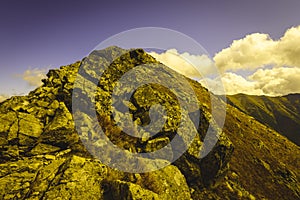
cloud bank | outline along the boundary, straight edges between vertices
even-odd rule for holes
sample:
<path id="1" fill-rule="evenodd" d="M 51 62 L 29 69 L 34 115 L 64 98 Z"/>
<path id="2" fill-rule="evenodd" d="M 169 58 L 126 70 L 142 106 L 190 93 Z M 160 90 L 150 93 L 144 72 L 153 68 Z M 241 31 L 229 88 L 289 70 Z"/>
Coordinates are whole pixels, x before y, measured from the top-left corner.
<path id="1" fill-rule="evenodd" d="M 9 96 L 4 94 L 0 94 L 0 102 L 1 102 L 7 99 L 8 97 L 9 99 Z"/>
<path id="2" fill-rule="evenodd" d="M 256 82 L 256 88 L 260 88 L 264 94 L 272 96 L 278 96 L 293 93 L 300 93 L 300 68 L 296 67 L 279 67 L 281 68 L 265 69 L 260 69 L 253 74 L 254 75 L 249 76 L 249 79 L 255 82 Z"/>
<path id="3" fill-rule="evenodd" d="M 215 55 L 213 59 L 214 63 L 210 60 L 208 56 L 203 56 L 191 55 L 187 53 L 179 54 L 175 49 L 169 50 L 162 54 L 150 53 L 159 61 L 179 72 L 191 78 L 199 78 L 199 82 L 216 94 L 224 94 L 220 79 L 221 79 L 227 95 L 231 95 L 241 93 L 256 95 L 281 96 L 292 93 L 300 93 L 300 26 L 289 28 L 279 40 L 273 40 L 268 34 L 256 33 L 250 34 L 239 40 L 234 40 L 232 44 Z M 195 76 L 194 68 L 184 59 L 193 61 L 205 75 L 212 73 L 211 67 L 215 64 L 221 73 L 214 79 Z"/>
<path id="4" fill-rule="evenodd" d="M 256 33 L 248 35 L 244 38 L 239 40 L 234 40 L 230 47 L 224 49 L 220 52 L 215 55 L 214 60 L 219 69 L 223 71 L 227 71 L 230 70 L 235 71 L 248 69 L 249 70 L 253 70 L 267 66 L 281 67 L 284 66 L 296 67 L 300 67 L 300 61 L 299 57 L 300 53 L 300 26 L 288 29 L 285 33 L 283 37 L 276 41 L 271 39 L 269 35 L 266 34 Z"/>
<path id="5" fill-rule="evenodd" d="M 30 67 L 21 74 L 16 74 L 12 77 L 16 78 L 21 79 L 26 82 L 24 83 L 20 82 L 23 91 L 18 91 L 18 92 L 13 89 L 12 90 L 10 93 L 4 93 L 0 94 L 0 102 L 1 102 L 11 97 L 12 96 L 20 95 L 24 95 L 28 92 L 25 91 L 29 91 L 34 88 L 42 85 L 42 79 L 47 78 L 46 75 L 47 72 L 51 66 L 48 67 L 42 68 L 30 68 Z"/>
<path id="6" fill-rule="evenodd" d="M 29 86 L 37 87 L 42 85 L 42 79 L 46 78 L 46 74 L 49 68 L 49 67 L 47 68 L 36 68 L 32 69 L 30 68 L 26 70 L 23 74 L 17 76 L 19 76 L 20 77 L 29 84 Z"/>
<path id="7" fill-rule="evenodd" d="M 205 54 L 201 55 L 192 55 L 186 52 L 185 52 L 181 54 L 175 49 L 170 49 L 163 53 L 159 54 L 155 52 L 150 52 L 149 54 L 151 55 L 159 61 L 167 66 L 180 73 L 188 77 L 195 79 L 200 79 L 200 78 L 209 74 L 213 73 L 214 69 L 214 64 L 212 60 L 206 55 Z"/>
<path id="8" fill-rule="evenodd" d="M 257 82 L 249 80 L 240 75 L 230 72 L 222 74 L 219 78 L 214 79 L 208 79 L 210 78 L 203 79 L 199 81 L 203 86 L 210 89 L 214 94 L 223 95 L 225 89 L 225 91 L 227 95 L 231 95 L 241 93 L 256 95 L 264 95 L 264 93 L 261 89 L 257 87 Z M 222 87 L 224 87 L 224 90 L 222 90 Z M 221 81 L 218 80 L 221 79 Z"/>
<path id="9" fill-rule="evenodd" d="M 226 72 L 219 77 L 221 79 L 227 95 L 231 95 L 241 93 L 253 95 L 281 96 L 292 93 L 300 93 L 300 68 L 294 67 L 279 67 L 281 68 L 265 69 L 260 69 L 253 73 L 252 75 L 245 77 L 232 72 Z M 202 85 L 208 88 L 216 94 L 223 94 L 222 90 L 219 89 L 223 87 L 221 87 L 220 82 L 215 79 L 211 79 L 207 78 L 199 81 Z"/>

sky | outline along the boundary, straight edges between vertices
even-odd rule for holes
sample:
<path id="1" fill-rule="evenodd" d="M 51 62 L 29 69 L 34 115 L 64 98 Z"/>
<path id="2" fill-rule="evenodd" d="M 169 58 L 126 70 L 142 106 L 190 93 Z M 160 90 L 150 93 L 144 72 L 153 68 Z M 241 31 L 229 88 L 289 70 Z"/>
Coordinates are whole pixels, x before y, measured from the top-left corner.
<path id="1" fill-rule="evenodd" d="M 243 78 L 248 83 L 254 73 L 261 70 L 253 79 L 265 76 L 267 68 L 261 68 L 253 66 L 246 66 L 243 70 L 243 63 L 232 63 L 236 67 L 228 67 L 224 59 L 235 60 L 234 52 L 241 47 L 254 45 L 248 40 L 255 40 L 266 43 L 270 40 L 277 44 L 291 27 L 297 27 L 300 23 L 300 0 L 281 1 L 277 0 L 247 0 L 243 1 L 237 0 L 220 1 L 214 0 L 204 1 L 200 0 L 178 1 L 113 1 L 72 1 L 68 0 L 62 1 L 55 0 L 49 1 L 25 0 L 27 1 L 1 1 L 0 10 L 0 65 L 1 69 L 0 80 L 0 96 L 7 96 L 26 93 L 40 83 L 37 79 L 41 79 L 49 68 L 56 68 L 62 65 L 70 64 L 87 56 L 90 51 L 101 42 L 114 34 L 134 28 L 143 27 L 162 27 L 179 31 L 193 38 L 204 47 L 213 58 L 215 63 L 221 63 L 220 68 L 225 69 L 224 78 L 225 82 Z M 273 93 L 258 90 L 255 94 L 264 94 L 277 95 L 281 92 Z M 282 69 L 277 66 L 272 76 L 283 73 Z M 251 64 L 266 65 L 273 64 L 274 60 Z M 264 38 L 263 35 L 255 35 L 256 33 L 267 34 L 269 39 Z M 245 71 L 240 74 L 236 73 L 237 68 Z M 233 46 L 234 40 L 241 42 Z M 213 84 L 213 80 L 207 80 L 207 83 Z M 292 73 L 299 73 L 296 68 Z M 278 63 L 283 67 L 286 63 Z M 285 51 L 283 46 L 280 51 Z M 245 50 L 245 56 L 249 52 Z M 266 49 L 271 52 L 275 50 Z"/>
<path id="2" fill-rule="evenodd" d="M 278 40 L 272 39 L 269 34 L 259 33 L 251 33 L 240 39 L 234 40 L 230 46 L 221 50 L 220 52 L 216 53 L 212 59 L 205 55 L 194 55 L 187 52 L 181 53 L 174 49 L 170 49 L 165 52 L 160 53 L 152 52 L 150 54 L 166 65 L 183 74 L 198 81 L 214 93 L 221 95 L 225 94 L 230 95 L 241 93 L 253 95 L 281 96 L 293 93 L 300 93 L 300 31 L 300 26 L 290 27 Z M 213 71 L 216 67 L 219 71 Z"/>

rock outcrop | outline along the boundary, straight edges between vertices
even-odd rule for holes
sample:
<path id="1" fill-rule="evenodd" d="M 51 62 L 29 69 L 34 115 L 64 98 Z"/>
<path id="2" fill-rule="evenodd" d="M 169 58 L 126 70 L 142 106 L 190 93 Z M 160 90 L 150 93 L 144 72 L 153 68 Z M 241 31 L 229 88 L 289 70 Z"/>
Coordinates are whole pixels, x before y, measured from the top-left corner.
<path id="1" fill-rule="evenodd" d="M 43 85 L 23 97 L 13 97 L 0 104 L 0 199 L 7 199 L 240 199 L 271 198 L 273 194 L 277 195 L 274 199 L 296 199 L 300 197 L 299 158 L 300 149 L 286 140 L 273 130 L 269 129 L 252 118 L 229 106 L 224 130 L 217 130 L 220 138 L 210 153 L 202 159 L 199 156 L 205 134 L 212 120 L 210 98 L 214 98 L 224 104 L 222 100 L 212 95 L 197 82 L 190 80 L 162 65 L 141 49 L 125 50 L 115 47 L 111 47 L 104 50 L 95 51 L 81 61 L 73 64 L 49 71 Z M 90 114 L 95 108 L 98 121 L 107 137 L 118 147 L 132 153 L 144 153 L 156 151 L 166 146 L 177 135 L 181 120 L 186 120 L 184 116 L 193 115 L 199 111 L 198 121 L 193 121 L 197 131 L 191 145 L 181 143 L 188 146 L 187 151 L 172 163 L 159 170 L 145 173 L 130 173 L 125 170 L 117 170 L 100 161 L 91 150 L 84 145 L 91 141 L 100 146 L 102 142 L 92 128 L 95 124 L 90 123 Z M 196 98 L 189 98 L 188 90 L 181 90 L 187 101 L 198 105 L 189 109 L 181 108 L 178 100 L 170 90 L 157 84 L 147 84 L 137 89 L 128 101 L 112 101 L 112 93 L 115 92 L 121 95 L 121 91 L 114 91 L 120 78 L 128 71 L 144 64 L 154 67 L 158 65 L 169 74 L 168 81 L 176 87 L 181 88 L 180 78 L 187 80 L 195 92 Z M 158 104 L 164 105 L 167 115 L 166 121 L 156 135 L 142 138 L 134 137 L 118 127 L 123 126 L 126 121 L 122 117 L 120 108 L 127 108 L 136 124 L 146 127 L 151 121 L 151 107 Z M 178 134 L 183 141 L 188 133 L 193 131 L 190 125 L 182 128 L 184 134 Z M 73 84 L 75 80 L 83 81 L 85 91 Z M 176 146 L 169 146 L 170 157 L 176 156 Z M 105 71 L 95 70 L 95 63 L 101 63 L 101 66 L 107 67 Z M 80 105 L 81 114 L 77 115 L 74 109 Z M 108 148 L 107 152 L 101 152 L 103 157 L 110 155 Z M 162 154 L 158 158 L 163 162 L 166 155 Z M 74 118 L 83 124 L 79 126 L 74 122 Z M 154 80 L 156 75 L 146 71 Z M 78 98 L 75 106 L 72 98 Z M 151 136 L 150 130 L 143 133 Z M 184 111 L 189 115 L 179 115 Z M 134 89 L 129 86 L 128 91 Z M 143 164 L 147 165 L 147 158 Z M 97 77 L 101 74 L 100 81 Z"/>

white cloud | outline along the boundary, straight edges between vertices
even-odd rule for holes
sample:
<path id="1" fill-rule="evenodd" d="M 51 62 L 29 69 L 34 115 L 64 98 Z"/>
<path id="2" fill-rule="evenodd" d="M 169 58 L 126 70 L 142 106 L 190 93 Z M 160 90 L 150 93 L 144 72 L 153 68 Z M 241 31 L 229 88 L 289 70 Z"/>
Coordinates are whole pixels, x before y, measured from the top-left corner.
<path id="1" fill-rule="evenodd" d="M 300 68 L 294 67 L 280 67 L 282 68 L 264 69 L 260 69 L 256 71 L 253 75 L 249 76 L 249 79 L 255 82 L 256 82 L 256 87 L 261 88 L 264 94 L 272 96 L 276 96 L 285 95 L 291 93 L 300 93 Z"/>
<path id="2" fill-rule="evenodd" d="M 206 55 L 205 54 L 201 55 L 192 55 L 186 52 L 185 52 L 181 54 L 175 49 L 170 49 L 163 53 L 159 54 L 155 52 L 150 52 L 149 54 L 151 55 L 159 61 L 167 66 L 180 73 L 186 76 L 194 79 L 198 79 L 209 74 L 213 73 L 215 69 L 213 61 Z"/>
<path id="3" fill-rule="evenodd" d="M 231 95 L 239 93 L 243 93 L 255 95 L 262 95 L 265 93 L 258 87 L 257 86 L 257 82 L 247 79 L 237 74 L 231 72 L 227 72 L 223 74 L 221 75 L 223 76 L 216 78 L 218 79 L 212 79 L 208 78 L 200 80 L 200 83 L 205 87 L 206 87 L 215 94 L 221 95 L 224 94 Z M 219 79 L 221 78 L 222 82 Z"/>
<path id="4" fill-rule="evenodd" d="M 42 84 L 41 80 L 45 78 L 46 78 L 46 73 L 48 70 L 48 68 L 33 68 L 35 69 L 28 68 L 23 74 L 19 75 L 18 76 L 22 78 L 24 80 L 30 85 L 28 86 L 34 86 L 34 87 L 42 85 Z"/>
<path id="5" fill-rule="evenodd" d="M 253 95 L 257 95 L 278 96 L 286 95 L 292 93 L 300 93 L 300 68 L 294 67 L 280 67 L 282 68 L 263 69 L 259 69 L 251 75 L 245 78 L 242 76 L 235 73 L 230 72 L 226 72 L 222 74 L 221 78 L 223 85 L 221 85 L 219 80 L 207 78 L 199 81 L 204 86 L 210 89 L 213 93 L 218 94 L 224 94 L 222 89 L 223 86 L 226 92 L 225 94 L 230 95 L 241 93 Z"/>
<path id="6" fill-rule="evenodd" d="M 276 67 L 288 66 L 295 67 L 300 67 L 300 61 L 299 57 L 300 53 L 300 47 L 299 43 L 300 39 L 300 26 L 288 29 L 285 33 L 283 37 L 276 41 L 271 39 L 269 35 L 265 34 L 257 33 L 251 34 L 242 39 L 233 41 L 230 47 L 224 49 L 215 55 L 214 60 L 216 64 L 221 71 L 228 71 L 230 70 L 235 71 L 248 69 L 252 70 L 266 66 L 272 65 Z"/>
<path id="7" fill-rule="evenodd" d="M 278 64 L 282 65 L 300 67 L 300 41 L 300 26 L 296 27 L 294 27 L 290 29 L 289 28 L 279 42 L 277 52 L 278 57 L 281 59 L 281 63 Z"/>
<path id="8" fill-rule="evenodd" d="M 230 47 L 224 49 L 215 55 L 214 60 L 216 65 L 222 73 L 221 78 L 222 81 L 227 94 L 246 93 L 246 94 L 276 96 L 285 95 L 291 93 L 300 93 L 300 39 L 300 26 L 288 29 L 282 37 L 278 40 L 271 39 L 269 35 L 260 33 L 251 34 L 242 39 L 233 41 Z M 219 94 L 220 92 L 218 88 L 221 86 L 216 84 L 216 80 L 206 79 L 201 81 L 202 84 L 210 86 L 210 88 L 214 93 Z M 250 76 L 240 75 L 244 72 L 254 71 Z"/>
<path id="9" fill-rule="evenodd" d="M 9 99 L 9 96 L 4 94 L 0 94 L 0 102 L 1 102 L 7 99 L 8 97 Z"/>
<path id="10" fill-rule="evenodd" d="M 214 79 L 208 78 L 203 76 L 210 74 L 214 71 L 215 67 L 212 61 L 205 55 L 191 55 L 187 53 L 179 54 L 176 49 L 172 49 L 160 54 L 153 52 L 149 53 L 158 60 L 176 71 L 191 78 L 198 79 L 200 83 L 216 94 L 226 94 L 231 95 L 239 93 L 243 93 L 253 95 L 261 95 L 276 96 L 285 95 L 291 93 L 300 93 L 300 47 L 296 41 L 300 41 L 300 28 L 290 28 L 279 41 L 273 41 L 268 35 L 258 33 L 246 36 L 245 38 L 238 41 L 234 41 L 230 48 L 225 49 L 215 56 L 214 59 L 222 73 L 218 78 Z M 247 76 L 239 74 L 238 70 L 254 71 L 251 75 Z M 202 78 L 199 73 L 191 63 L 192 63 L 202 71 Z M 274 51 L 281 52 L 275 54 Z M 293 67 L 284 67 L 286 66 L 295 66 Z M 269 67 L 273 64 L 273 68 Z"/>

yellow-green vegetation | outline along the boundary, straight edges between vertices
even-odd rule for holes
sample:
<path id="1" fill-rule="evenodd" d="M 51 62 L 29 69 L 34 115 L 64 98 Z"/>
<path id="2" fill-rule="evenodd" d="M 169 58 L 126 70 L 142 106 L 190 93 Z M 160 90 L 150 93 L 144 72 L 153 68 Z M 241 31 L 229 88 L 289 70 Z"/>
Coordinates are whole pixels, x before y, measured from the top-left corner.
<path id="1" fill-rule="evenodd" d="M 235 107 L 228 105 L 226 121 L 219 140 L 211 152 L 204 159 L 199 159 L 198 155 L 211 118 L 211 98 L 217 101 L 223 101 L 215 96 L 211 96 L 208 91 L 195 81 L 187 79 L 197 95 L 198 107 L 188 111 L 191 115 L 196 109 L 200 110 L 198 133 L 186 152 L 175 162 L 168 166 L 157 171 L 145 173 L 128 173 L 111 168 L 98 160 L 83 145 L 84 139 L 101 146 L 103 141 L 97 141 L 97 134 L 92 131 L 93 123 L 88 123 L 90 110 L 96 107 L 98 120 L 105 133 L 114 144 L 130 152 L 151 152 L 161 148 L 173 139 L 176 133 L 179 122 L 182 118 L 179 114 L 182 110 L 179 106 L 174 94 L 166 88 L 153 84 L 149 84 L 139 88 L 128 102 L 115 102 L 128 107 L 135 121 L 141 125 L 149 124 L 149 108 L 154 104 L 162 104 L 166 107 L 167 115 L 167 122 L 156 136 L 144 139 L 129 136 L 118 127 L 111 113 L 111 94 L 117 80 L 127 71 L 141 64 L 159 64 L 156 60 L 140 49 L 127 51 L 117 47 L 110 47 L 106 49 L 92 52 L 89 60 L 90 64 L 85 66 L 82 70 L 86 75 L 86 81 L 82 83 L 87 90 L 92 87 L 93 82 L 99 82 L 96 95 L 96 106 L 92 107 L 87 100 L 91 93 L 72 89 L 79 67 L 87 58 L 73 64 L 49 71 L 43 85 L 24 97 L 13 97 L 0 104 L 0 199 L 127 199 L 196 199 L 300 199 L 300 148 L 272 129 L 264 125 Z M 75 129 L 72 113 L 72 95 L 75 91 L 86 113 L 79 116 L 82 123 L 80 137 Z M 99 81 L 93 63 L 100 62 L 108 68 Z M 263 112 L 273 120 L 275 106 L 272 110 L 268 109 Z M 121 55 L 112 64 L 108 61 L 115 55 Z M 171 84 L 180 85 L 178 79 L 170 79 Z M 262 102 L 257 100 L 258 108 L 263 109 Z M 109 152 L 100 152 L 101 156 L 110 156 Z M 290 113 L 286 108 L 280 105 L 280 109 Z M 146 102 L 149 93 L 151 98 Z M 300 105 L 295 100 L 294 105 Z M 146 159 L 142 164 L 148 164 Z M 186 94 L 188 101 L 190 94 Z M 187 128 L 186 132 L 192 131 Z"/>
<path id="2" fill-rule="evenodd" d="M 292 94 L 284 96 L 279 97 L 257 96 L 248 95 L 240 94 L 228 96 L 228 102 L 245 113 L 253 117 L 262 123 L 269 126 L 283 135 L 299 146 L 300 144 L 300 94 Z"/>

